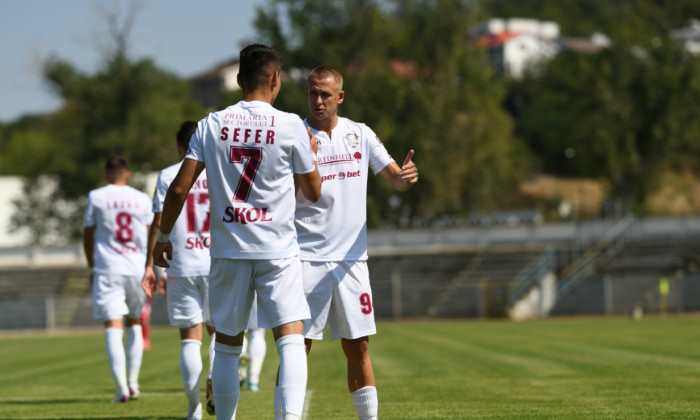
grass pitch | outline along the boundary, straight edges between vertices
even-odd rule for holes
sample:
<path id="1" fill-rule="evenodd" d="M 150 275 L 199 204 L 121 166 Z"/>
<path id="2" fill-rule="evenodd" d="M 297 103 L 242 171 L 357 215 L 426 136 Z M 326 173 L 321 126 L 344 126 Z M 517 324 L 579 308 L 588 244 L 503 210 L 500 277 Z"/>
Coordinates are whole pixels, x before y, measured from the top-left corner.
<path id="1" fill-rule="evenodd" d="M 371 339 L 371 352 L 378 384 L 380 419 L 687 419 L 700 418 L 700 316 L 692 315 L 632 320 L 624 318 L 569 318 L 517 323 L 509 321 L 427 321 L 379 322 L 379 334 Z M 0 339 L 0 419 L 182 419 L 187 411 L 179 370 L 179 337 L 174 328 L 154 328 L 151 351 L 145 352 L 141 376 L 142 399 L 128 404 L 111 404 L 114 392 L 104 349 L 104 334 L 99 328 L 92 331 L 23 334 L 3 333 Z M 306 420 L 356 419 L 345 379 L 345 361 L 338 341 L 315 342 L 309 360 L 309 379 L 306 410 Z M 261 379 L 261 393 L 242 392 L 237 419 L 272 419 L 273 380 L 278 361 L 272 337 L 268 331 L 268 352 Z M 207 368 L 206 339 L 202 350 Z"/>

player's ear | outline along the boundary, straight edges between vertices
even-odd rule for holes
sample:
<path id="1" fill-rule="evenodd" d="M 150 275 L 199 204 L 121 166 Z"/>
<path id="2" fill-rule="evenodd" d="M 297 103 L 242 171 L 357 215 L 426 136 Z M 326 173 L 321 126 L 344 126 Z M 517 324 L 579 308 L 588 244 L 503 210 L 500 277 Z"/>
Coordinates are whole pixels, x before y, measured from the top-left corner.
<path id="1" fill-rule="evenodd" d="M 340 90 L 338 96 L 338 104 L 341 104 L 344 100 L 344 91 Z"/>

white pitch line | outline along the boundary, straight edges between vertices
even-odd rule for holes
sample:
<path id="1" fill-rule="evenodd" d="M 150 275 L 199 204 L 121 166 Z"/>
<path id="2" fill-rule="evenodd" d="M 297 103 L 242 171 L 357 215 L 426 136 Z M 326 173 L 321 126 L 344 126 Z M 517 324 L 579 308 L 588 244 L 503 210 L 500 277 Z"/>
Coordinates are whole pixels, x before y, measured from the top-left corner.
<path id="1" fill-rule="evenodd" d="M 310 403 L 313 392 L 313 390 L 307 390 L 306 393 L 304 403 L 304 407 L 302 415 L 302 420 L 307 419 Z"/>

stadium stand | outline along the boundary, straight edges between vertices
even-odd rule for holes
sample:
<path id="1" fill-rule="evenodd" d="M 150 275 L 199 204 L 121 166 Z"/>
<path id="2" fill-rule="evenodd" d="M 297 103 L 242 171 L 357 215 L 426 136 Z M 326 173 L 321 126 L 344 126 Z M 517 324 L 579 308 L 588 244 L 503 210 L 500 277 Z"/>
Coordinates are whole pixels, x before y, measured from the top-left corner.
<path id="1" fill-rule="evenodd" d="M 507 312 L 508 297 L 515 276 L 543 251 L 543 246 L 527 246 L 513 247 L 493 246 L 485 249 L 478 249 L 417 254 L 403 254 L 387 256 L 371 256 L 368 262 L 373 289 L 373 294 L 377 318 L 424 317 L 440 317 L 444 318 L 463 317 L 505 316 Z"/>
<path id="2" fill-rule="evenodd" d="M 88 279 L 90 275 L 84 267 L 43 267 L 41 268 L 8 268 L 0 269 L 0 330 L 15 329 L 45 329 L 98 326 L 102 324 L 93 319 L 92 303 Z M 165 307 L 165 299 L 159 295 L 153 302 L 153 322 L 157 325 L 167 325 L 167 315 Z"/>
<path id="3" fill-rule="evenodd" d="M 0 320 L 0 329 L 35 328 L 47 328 L 55 326 L 56 320 L 56 297 L 61 296 L 64 287 L 74 270 L 50 268 L 17 270 L 7 269 L 0 270 Z"/>
<path id="4" fill-rule="evenodd" d="M 369 266 L 373 287 L 375 312 L 378 319 L 438 317 L 445 318 L 513 317 L 511 308 L 535 295 L 545 271 L 559 280 L 558 290 L 571 272 L 581 273 L 577 281 L 568 284 L 570 290 L 555 301 L 553 311 L 527 312 L 539 316 L 585 314 L 626 314 L 638 308 L 646 313 L 696 311 L 700 310 L 700 217 L 630 220 L 621 225 L 621 221 L 596 221 L 521 227 L 476 228 L 370 232 Z M 46 248 L 0 248 L 0 330 L 41 329 L 101 326 L 93 319 L 87 269 L 78 245 L 60 249 Z M 152 325 L 168 325 L 165 298 L 157 295 L 152 304 Z M 659 279 L 662 275 L 669 279 L 670 291 L 667 297 L 660 296 Z"/>
<path id="5" fill-rule="evenodd" d="M 631 314 L 635 309 L 650 313 L 659 313 L 661 298 L 659 289 L 659 281 L 663 276 L 671 282 L 670 291 L 664 306 L 666 311 L 680 312 L 698 308 L 697 299 L 688 298 L 700 294 L 700 285 L 698 281 L 700 261 L 700 238 L 694 235 L 682 236 L 673 236 L 667 237 L 655 237 L 647 239 L 628 239 L 621 249 L 610 259 L 601 259 L 588 277 L 573 290 L 559 301 L 553 310 L 552 315 L 594 314 Z"/>

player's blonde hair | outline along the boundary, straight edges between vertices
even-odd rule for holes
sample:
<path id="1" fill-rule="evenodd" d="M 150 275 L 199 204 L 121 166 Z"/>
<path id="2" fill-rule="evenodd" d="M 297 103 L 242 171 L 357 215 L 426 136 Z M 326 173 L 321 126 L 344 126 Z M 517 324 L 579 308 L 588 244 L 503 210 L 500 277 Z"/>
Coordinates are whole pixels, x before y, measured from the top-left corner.
<path id="1" fill-rule="evenodd" d="M 343 77 L 339 71 L 335 67 L 328 65 L 321 65 L 312 69 L 307 79 L 307 84 L 313 79 L 319 79 L 332 78 L 338 83 L 340 91 L 342 90 L 343 82 Z"/>

